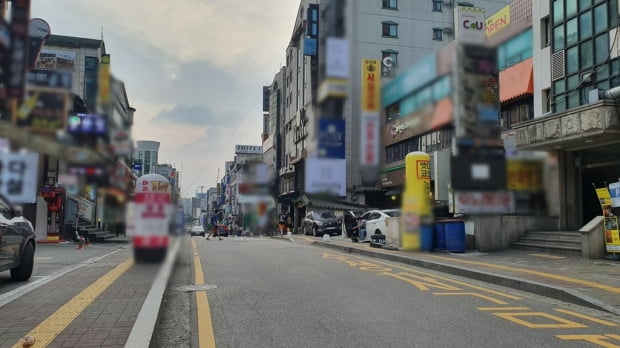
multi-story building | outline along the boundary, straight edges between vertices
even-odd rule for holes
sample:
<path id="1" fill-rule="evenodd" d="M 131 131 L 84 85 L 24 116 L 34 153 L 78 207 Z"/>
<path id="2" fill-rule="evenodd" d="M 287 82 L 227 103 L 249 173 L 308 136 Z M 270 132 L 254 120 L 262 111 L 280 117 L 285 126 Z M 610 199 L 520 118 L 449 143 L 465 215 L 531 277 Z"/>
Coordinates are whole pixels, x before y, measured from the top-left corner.
<path id="1" fill-rule="evenodd" d="M 341 179 L 346 188 L 345 196 L 340 198 L 353 202 L 377 206 L 388 204 L 393 192 L 377 189 L 376 182 L 362 177 L 360 165 L 361 111 L 362 59 L 375 59 L 385 63 L 379 68 L 385 84 L 417 60 L 454 40 L 455 30 L 454 1 L 399 1 L 395 0 L 375 1 L 346 1 L 343 19 L 349 49 L 343 65 L 348 66 L 348 83 L 347 98 L 340 115 L 318 115 L 317 106 L 320 67 L 326 63 L 318 60 L 326 56 L 316 52 L 325 48 L 325 38 L 320 36 L 330 32 L 327 27 L 339 21 L 327 20 L 321 15 L 330 4 L 329 0 L 316 1 L 302 0 L 300 4 L 291 39 L 286 51 L 286 66 L 275 76 L 271 87 L 270 110 L 270 122 L 274 121 L 271 115 L 282 106 L 282 115 L 276 118 L 281 139 L 276 139 L 276 165 L 279 176 L 279 198 L 284 209 L 292 208 L 296 226 L 305 212 L 296 202 L 305 191 L 306 171 L 306 158 L 321 156 L 318 139 L 320 124 L 319 119 L 325 117 L 336 117 L 344 119 L 346 171 Z M 476 5 L 492 14 L 510 1 L 477 1 Z"/>
<path id="2" fill-rule="evenodd" d="M 158 159 L 158 155 L 160 144 L 160 142 L 147 140 L 140 140 L 136 142 L 136 148 L 133 155 L 134 166 L 134 170 L 138 176 L 153 173 L 157 173 Z M 139 163 L 139 165 L 134 165 Z"/>
<path id="3" fill-rule="evenodd" d="M 620 70 L 618 25 L 620 21 L 617 1 L 606 0 L 576 1 L 553 0 L 533 2 L 533 62 L 536 73 L 533 82 L 533 99 L 534 119 L 515 125 L 516 149 L 549 151 L 558 163 L 559 228 L 563 230 L 577 230 L 602 213 L 601 208 L 593 187 L 602 187 L 617 181 L 620 176 L 620 163 L 616 157 L 620 149 L 620 119 L 615 101 L 602 98 L 604 94 L 599 92 L 620 86 Z"/>

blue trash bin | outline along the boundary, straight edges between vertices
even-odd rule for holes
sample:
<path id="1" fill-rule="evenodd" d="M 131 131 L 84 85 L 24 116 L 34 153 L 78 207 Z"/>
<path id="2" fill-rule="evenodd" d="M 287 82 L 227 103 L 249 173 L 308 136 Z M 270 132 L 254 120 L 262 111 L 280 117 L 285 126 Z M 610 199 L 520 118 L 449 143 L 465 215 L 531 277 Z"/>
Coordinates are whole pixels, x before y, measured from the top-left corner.
<path id="1" fill-rule="evenodd" d="M 435 224 L 434 246 L 434 248 L 440 250 L 444 250 L 446 249 L 446 245 L 445 228 L 446 225 L 444 221 L 437 221 Z"/>
<path id="2" fill-rule="evenodd" d="M 420 249 L 423 251 L 428 251 L 432 250 L 433 244 L 433 237 L 434 225 L 432 224 L 422 224 L 420 227 Z"/>
<path id="3" fill-rule="evenodd" d="M 466 243 L 465 240 L 465 226 L 463 220 L 446 220 L 445 223 L 445 236 L 446 250 L 453 252 L 465 252 Z"/>

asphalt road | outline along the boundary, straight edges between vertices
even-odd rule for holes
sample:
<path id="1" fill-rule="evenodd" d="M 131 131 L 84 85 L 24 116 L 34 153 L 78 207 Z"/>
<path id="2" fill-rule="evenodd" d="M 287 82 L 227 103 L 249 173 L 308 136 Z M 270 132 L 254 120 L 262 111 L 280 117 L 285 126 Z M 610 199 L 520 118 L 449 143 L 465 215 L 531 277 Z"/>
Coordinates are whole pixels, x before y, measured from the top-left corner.
<path id="1" fill-rule="evenodd" d="M 395 263 L 343 253 L 302 243 L 296 243 L 265 238 L 227 238 L 222 241 L 194 237 L 195 253 L 190 238 L 185 241 L 165 298 L 153 347 L 183 347 L 214 346 L 205 341 L 204 321 L 198 322 L 199 312 L 209 314 L 215 346 L 222 347 L 588 347 L 620 345 L 620 319 L 608 314 L 510 289 Z M 204 274 L 204 284 L 217 287 L 206 291 L 208 302 L 207 309 L 197 301 L 198 293 L 182 291 L 179 286 L 195 284 L 195 262 L 199 263 Z"/>

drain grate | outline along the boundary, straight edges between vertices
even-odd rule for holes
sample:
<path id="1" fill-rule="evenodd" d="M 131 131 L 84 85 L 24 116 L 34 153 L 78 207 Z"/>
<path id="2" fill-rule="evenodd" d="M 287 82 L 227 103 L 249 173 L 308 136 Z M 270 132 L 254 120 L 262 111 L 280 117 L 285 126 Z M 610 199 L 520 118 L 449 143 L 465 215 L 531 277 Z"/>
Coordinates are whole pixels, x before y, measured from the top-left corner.
<path id="1" fill-rule="evenodd" d="M 175 288 L 176 291 L 187 292 L 193 292 L 210 290 L 218 288 L 217 287 L 217 285 L 201 284 L 199 285 L 190 285 L 180 286 Z"/>

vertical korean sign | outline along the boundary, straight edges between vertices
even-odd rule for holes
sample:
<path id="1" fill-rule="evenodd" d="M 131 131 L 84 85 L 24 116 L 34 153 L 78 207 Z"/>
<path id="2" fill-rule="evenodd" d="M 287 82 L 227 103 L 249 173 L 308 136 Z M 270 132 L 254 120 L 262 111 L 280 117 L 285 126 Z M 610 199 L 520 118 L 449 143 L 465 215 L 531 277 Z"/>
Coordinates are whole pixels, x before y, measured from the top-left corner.
<path id="1" fill-rule="evenodd" d="M 28 61 L 29 40 L 30 0 L 13 0 L 12 5 L 9 29 L 11 37 L 10 43 L 9 52 L 4 58 L 4 71 L 6 75 L 5 85 L 6 91 L 6 97 L 21 100 L 24 94 L 26 81 L 26 73 Z"/>
<path id="2" fill-rule="evenodd" d="M 603 212 L 605 241 L 606 251 L 614 253 L 620 252 L 620 233 L 619 231 L 618 218 L 612 214 L 612 199 L 610 193 L 606 187 L 601 188 L 596 188 L 596 194 Z"/>
<path id="3" fill-rule="evenodd" d="M 361 100 L 361 131 L 360 138 L 361 154 L 360 163 L 364 166 L 379 166 L 379 141 L 380 123 L 379 118 L 381 102 L 381 89 L 380 64 L 379 60 L 371 59 L 363 59 L 362 63 Z"/>
<path id="4" fill-rule="evenodd" d="M 26 154 L 4 153 L 0 155 L 0 193 L 5 197 L 13 204 L 17 204 L 34 203 L 36 198 L 37 190 L 37 178 L 39 158 L 37 154 Z"/>
<path id="5" fill-rule="evenodd" d="M 98 97 L 99 105 L 103 108 L 104 112 L 106 107 L 110 102 L 110 54 L 104 54 L 101 59 L 101 63 L 99 67 L 99 75 L 98 80 L 99 84 L 98 89 Z"/>

